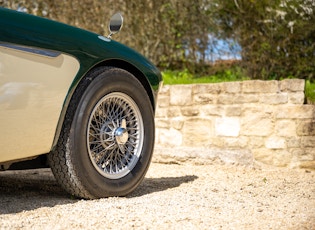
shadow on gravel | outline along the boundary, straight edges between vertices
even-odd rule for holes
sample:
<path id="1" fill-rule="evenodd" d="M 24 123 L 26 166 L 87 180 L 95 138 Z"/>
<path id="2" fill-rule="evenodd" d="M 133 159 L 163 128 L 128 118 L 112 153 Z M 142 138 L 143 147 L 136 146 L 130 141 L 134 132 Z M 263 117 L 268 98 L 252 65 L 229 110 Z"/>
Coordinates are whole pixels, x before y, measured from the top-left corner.
<path id="1" fill-rule="evenodd" d="M 74 199 L 59 186 L 54 177 L 50 169 L 36 169 L 34 170 L 10 171 L 0 172 L 0 214 L 7 214 L 18 213 L 24 211 L 29 211 L 45 207 L 53 207 L 57 205 L 76 203 L 80 199 Z M 199 177 L 192 175 L 187 176 L 177 177 L 146 178 L 144 180 L 136 190 L 126 197 L 129 198 L 137 197 L 152 193 L 158 192 L 177 187 L 184 183 L 188 183 L 197 179 Z"/>
<path id="2" fill-rule="evenodd" d="M 146 195 L 151 193 L 163 191 L 168 189 L 177 187 L 184 183 L 188 183 L 193 181 L 197 179 L 198 177 L 194 175 L 187 175 L 189 176 L 176 177 L 172 177 L 152 178 L 145 178 L 143 182 L 140 185 L 134 192 L 127 196 L 129 198 L 141 196 Z"/>
<path id="3" fill-rule="evenodd" d="M 19 212 L 32 210 L 43 207 L 52 207 L 58 205 L 67 204 L 77 202 L 71 198 L 68 193 L 65 192 L 57 183 L 50 170 L 51 169 L 38 169 L 36 170 L 10 171 L 0 172 L 0 214 L 20 213 Z"/>

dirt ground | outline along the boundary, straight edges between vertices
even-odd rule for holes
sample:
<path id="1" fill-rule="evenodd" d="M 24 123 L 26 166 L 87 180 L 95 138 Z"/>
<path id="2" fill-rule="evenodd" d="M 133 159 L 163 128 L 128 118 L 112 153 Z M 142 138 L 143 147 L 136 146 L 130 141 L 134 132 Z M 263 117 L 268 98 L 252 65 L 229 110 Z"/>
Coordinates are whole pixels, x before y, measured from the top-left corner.
<path id="1" fill-rule="evenodd" d="M 0 172 L 0 229 L 142 229 L 315 229 L 315 171 L 280 168 L 258 165 L 251 167 L 245 167 L 216 164 L 198 165 L 190 163 L 176 164 L 166 164 L 152 163 L 149 171 L 143 183 L 131 194 L 127 197 L 117 197 L 95 200 L 80 200 L 72 198 L 59 187 L 49 169 Z"/>

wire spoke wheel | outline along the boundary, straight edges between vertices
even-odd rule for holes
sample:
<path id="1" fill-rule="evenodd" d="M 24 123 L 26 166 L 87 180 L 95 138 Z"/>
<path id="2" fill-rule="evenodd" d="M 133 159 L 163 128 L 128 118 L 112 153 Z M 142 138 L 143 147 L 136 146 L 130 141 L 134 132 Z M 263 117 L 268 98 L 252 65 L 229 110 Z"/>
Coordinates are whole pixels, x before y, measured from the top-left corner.
<path id="1" fill-rule="evenodd" d="M 109 179 L 120 179 L 129 173 L 137 163 L 142 149 L 144 130 L 142 117 L 139 108 L 132 98 L 125 94 L 120 92 L 113 92 L 101 98 L 95 106 L 90 116 L 87 131 L 87 146 L 90 159 L 93 165 L 100 174 Z"/>
<path id="2" fill-rule="evenodd" d="M 113 67 L 98 67 L 90 72 L 79 84 L 71 100 L 71 107 L 67 110 L 66 117 L 57 145 L 49 155 L 49 163 L 57 180 L 66 191 L 78 197 L 90 199 L 114 196 L 124 196 L 134 191 L 144 178 L 150 164 L 153 153 L 155 133 L 154 116 L 154 109 L 146 90 L 134 75 L 125 70 Z"/>

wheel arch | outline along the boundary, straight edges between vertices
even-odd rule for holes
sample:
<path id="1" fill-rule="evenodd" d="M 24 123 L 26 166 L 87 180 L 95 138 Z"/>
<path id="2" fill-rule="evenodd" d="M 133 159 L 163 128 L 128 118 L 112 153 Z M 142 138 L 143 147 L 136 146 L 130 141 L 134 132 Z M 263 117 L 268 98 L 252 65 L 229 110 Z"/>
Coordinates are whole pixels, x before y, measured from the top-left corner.
<path id="1" fill-rule="evenodd" d="M 149 81 L 146 77 L 142 71 L 141 71 L 136 67 L 128 62 L 121 60 L 114 59 L 110 59 L 102 62 L 93 67 L 92 69 L 103 66 L 109 66 L 118 68 L 123 69 L 129 72 L 135 76 L 138 79 L 145 89 L 150 99 L 150 100 L 153 110 L 155 110 L 155 106 L 156 100 L 152 91 Z"/>
<path id="2" fill-rule="evenodd" d="M 94 66 L 82 76 L 76 85 L 75 89 L 72 91 L 74 92 L 76 91 L 78 87 L 81 83 L 86 77 L 89 73 L 99 67 L 114 67 L 123 69 L 129 72 L 135 76 L 140 82 L 142 86 L 143 86 L 149 97 L 152 107 L 153 111 L 155 111 L 156 98 L 155 97 L 150 85 L 149 81 L 144 74 L 144 73 L 137 68 L 133 65 L 128 62 L 122 60 L 114 59 L 109 59 L 111 60 L 106 60 L 101 62 Z M 65 98 L 65 105 L 60 115 L 59 121 L 57 125 L 55 135 L 52 146 L 51 150 L 53 150 L 56 146 L 60 136 L 61 130 L 65 121 L 67 120 L 67 114 L 68 106 L 75 95 L 75 93 L 71 93 L 70 98 Z"/>

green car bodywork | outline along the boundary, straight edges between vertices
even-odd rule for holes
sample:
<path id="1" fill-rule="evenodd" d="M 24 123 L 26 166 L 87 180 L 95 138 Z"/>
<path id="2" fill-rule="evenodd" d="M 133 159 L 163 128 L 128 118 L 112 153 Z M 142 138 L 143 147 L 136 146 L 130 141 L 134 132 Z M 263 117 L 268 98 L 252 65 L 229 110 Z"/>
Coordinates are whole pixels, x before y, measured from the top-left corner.
<path id="1" fill-rule="evenodd" d="M 136 76 L 145 89 L 150 99 L 154 111 L 155 108 L 158 90 L 162 80 L 160 72 L 154 65 L 141 55 L 135 51 L 121 44 L 101 35 L 47 19 L 3 8 L 0 8 L 0 47 L 12 47 L 30 52 L 41 52 L 45 55 L 52 55 L 65 54 L 75 58 L 79 64 L 78 70 L 72 81 L 62 104 L 58 123 L 56 125 L 55 136 L 51 148 L 54 148 L 60 134 L 66 111 L 76 87 L 89 71 L 99 66 L 111 66 L 126 70 Z M 1 74 L 0 76 L 0 84 L 1 82 Z"/>

